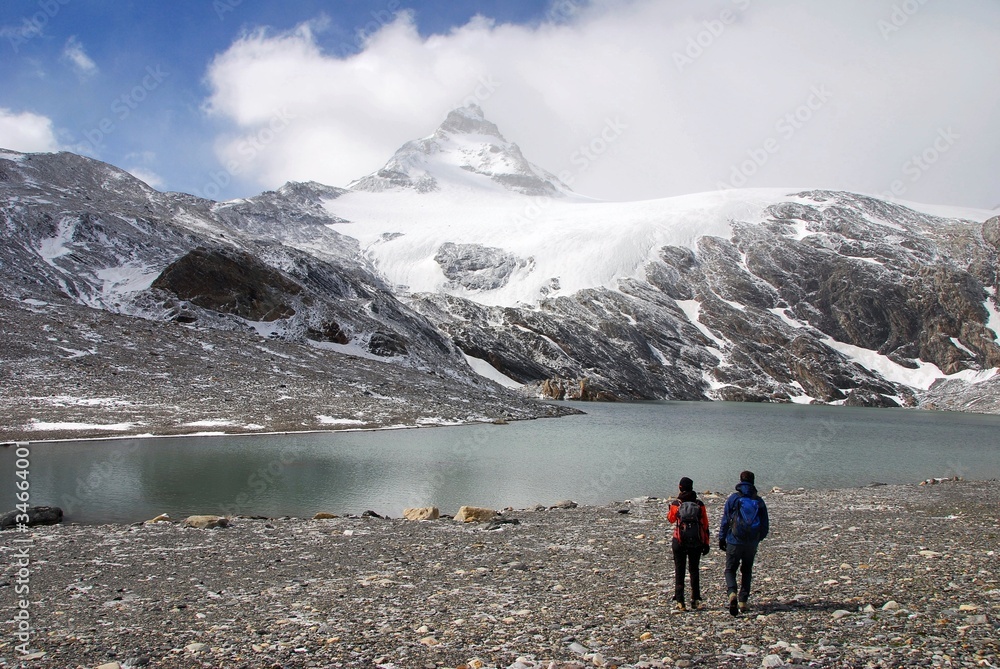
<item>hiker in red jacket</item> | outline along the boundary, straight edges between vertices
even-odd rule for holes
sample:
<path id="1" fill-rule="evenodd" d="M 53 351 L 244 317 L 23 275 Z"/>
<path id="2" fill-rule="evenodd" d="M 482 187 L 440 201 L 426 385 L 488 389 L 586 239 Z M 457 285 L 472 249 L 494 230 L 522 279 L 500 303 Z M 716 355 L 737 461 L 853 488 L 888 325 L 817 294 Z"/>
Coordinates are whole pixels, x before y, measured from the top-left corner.
<path id="1" fill-rule="evenodd" d="M 685 566 L 689 569 L 692 593 L 692 609 L 701 609 L 702 601 L 700 589 L 699 560 L 701 556 L 708 553 L 710 540 L 708 515 L 704 505 L 693 490 L 693 481 L 687 477 L 680 478 L 678 497 L 670 502 L 667 519 L 675 525 L 671 544 L 675 568 L 675 611 L 686 611 L 684 592 Z"/>

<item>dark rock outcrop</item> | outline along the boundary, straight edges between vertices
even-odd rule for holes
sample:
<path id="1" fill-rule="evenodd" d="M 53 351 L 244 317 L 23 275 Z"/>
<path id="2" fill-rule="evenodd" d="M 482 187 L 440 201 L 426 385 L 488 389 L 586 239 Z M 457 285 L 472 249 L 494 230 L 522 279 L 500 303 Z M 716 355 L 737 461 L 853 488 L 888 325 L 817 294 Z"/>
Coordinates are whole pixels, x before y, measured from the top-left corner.
<path id="1" fill-rule="evenodd" d="M 167 291 L 198 306 L 218 312 L 232 314 L 248 320 L 269 322 L 294 315 L 295 310 L 288 299 L 302 294 L 302 287 L 246 252 L 198 247 L 167 267 L 153 282 L 150 287 Z"/>
<path id="2" fill-rule="evenodd" d="M 24 512 L 16 510 L 6 513 L 0 517 L 0 530 L 14 528 L 20 526 L 29 527 L 43 525 L 51 525 L 61 523 L 63 519 L 63 512 L 60 507 L 40 506 L 30 506 Z"/>

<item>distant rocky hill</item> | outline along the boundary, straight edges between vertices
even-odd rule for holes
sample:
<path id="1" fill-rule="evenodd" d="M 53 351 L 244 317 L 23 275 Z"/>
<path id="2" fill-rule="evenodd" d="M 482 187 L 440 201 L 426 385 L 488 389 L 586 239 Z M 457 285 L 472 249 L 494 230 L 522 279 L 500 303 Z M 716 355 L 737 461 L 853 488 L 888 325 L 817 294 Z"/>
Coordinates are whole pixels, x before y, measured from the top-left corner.
<path id="1" fill-rule="evenodd" d="M 42 304 L 92 308 L 120 317 L 183 326 L 178 332 L 233 333 L 324 352 L 324 364 L 380 363 L 440 375 L 457 389 L 490 386 L 514 404 L 522 401 L 472 369 L 535 398 L 672 399 L 843 403 L 862 406 L 908 406 L 995 411 L 1000 407 L 997 284 L 1000 220 L 985 213 L 908 207 L 857 194 L 825 191 L 729 191 L 638 203 L 599 203 L 573 193 L 563 181 L 529 162 L 476 107 L 453 111 L 433 135 L 404 145 L 383 169 L 343 189 L 315 183 L 292 183 L 249 199 L 218 203 L 176 193 L 159 193 L 117 168 L 73 154 L 0 153 L 0 292 L 8 321 Z"/>

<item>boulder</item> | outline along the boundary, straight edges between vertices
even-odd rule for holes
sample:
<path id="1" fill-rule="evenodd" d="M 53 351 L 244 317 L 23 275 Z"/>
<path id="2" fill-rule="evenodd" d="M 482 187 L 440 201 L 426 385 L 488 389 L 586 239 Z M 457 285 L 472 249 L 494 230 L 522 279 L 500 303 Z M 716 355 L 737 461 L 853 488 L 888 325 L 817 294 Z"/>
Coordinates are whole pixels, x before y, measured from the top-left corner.
<path id="1" fill-rule="evenodd" d="M 197 306 L 221 313 L 228 313 L 253 321 L 272 321 L 294 315 L 293 302 L 302 294 L 302 287 L 255 256 L 242 251 L 219 248 L 197 247 L 169 265 L 152 283 L 152 288 L 166 291 Z"/>
<path id="2" fill-rule="evenodd" d="M 487 530 L 496 530 L 501 528 L 506 525 L 520 525 L 520 520 L 516 518 L 512 518 L 501 516 L 495 516 L 494 518 L 490 519 L 485 528 Z"/>
<path id="3" fill-rule="evenodd" d="M 460 522 L 487 522 L 491 520 L 498 514 L 495 510 L 481 507 L 467 506 L 462 506 L 453 519 Z"/>
<path id="4" fill-rule="evenodd" d="M 403 510 L 403 518 L 407 520 L 434 520 L 440 517 L 439 509 L 436 507 L 417 507 L 415 508 L 408 508 Z"/>
<path id="5" fill-rule="evenodd" d="M 313 520 L 318 520 L 335 519 L 339 517 L 335 514 L 327 512 L 318 512 L 313 516 Z"/>
<path id="6" fill-rule="evenodd" d="M 59 507 L 39 506 L 27 507 L 26 513 L 17 510 L 9 512 L 0 517 L 0 529 L 6 529 L 14 527 L 20 524 L 26 526 L 49 525 L 61 523 L 63 519 L 63 510 Z M 24 521 L 23 515 L 27 515 L 27 520 Z M 18 516 L 23 516 L 19 520 Z"/>
<path id="7" fill-rule="evenodd" d="M 867 390 L 861 389 L 857 389 L 849 392 L 843 405 L 855 407 L 898 408 L 899 404 L 894 400 L 881 394 Z"/>
<path id="8" fill-rule="evenodd" d="M 164 522 L 172 522 L 172 520 L 168 514 L 159 514 L 159 515 L 145 522 L 148 524 L 154 524 Z"/>
<path id="9" fill-rule="evenodd" d="M 447 242 L 440 246 L 434 259 L 441 267 L 442 271 L 447 279 L 449 288 L 461 287 L 471 291 L 481 291 L 494 290 L 505 286 L 512 275 L 518 270 L 533 265 L 533 261 L 521 258 L 500 248 L 488 247 L 478 244 L 459 244 Z"/>
<path id="10" fill-rule="evenodd" d="M 553 509 L 570 509 L 578 507 L 577 503 L 571 500 L 563 500 L 555 503 L 548 508 Z"/>
<path id="11" fill-rule="evenodd" d="M 185 519 L 184 526 L 200 529 L 222 528 L 227 527 L 231 524 L 227 518 L 213 515 L 193 515 Z"/>
<path id="12" fill-rule="evenodd" d="M 566 392 L 565 383 L 558 379 L 544 379 L 541 384 L 540 390 L 541 398 L 546 399 L 561 400 L 565 399 Z"/>
<path id="13" fill-rule="evenodd" d="M 766 669 L 772 669 L 778 667 L 785 666 L 785 663 L 779 655 L 775 654 L 768 654 L 762 660 L 760 666 Z"/>
<path id="14" fill-rule="evenodd" d="M 390 357 L 403 356 L 407 355 L 408 351 L 405 338 L 397 333 L 375 332 L 370 337 L 367 347 L 368 351 L 375 355 L 383 357 Z"/>
<path id="15" fill-rule="evenodd" d="M 308 327 L 306 331 L 306 338 L 314 341 L 335 343 L 340 344 L 349 344 L 350 338 L 341 326 L 332 320 L 327 320 L 317 325 Z"/>

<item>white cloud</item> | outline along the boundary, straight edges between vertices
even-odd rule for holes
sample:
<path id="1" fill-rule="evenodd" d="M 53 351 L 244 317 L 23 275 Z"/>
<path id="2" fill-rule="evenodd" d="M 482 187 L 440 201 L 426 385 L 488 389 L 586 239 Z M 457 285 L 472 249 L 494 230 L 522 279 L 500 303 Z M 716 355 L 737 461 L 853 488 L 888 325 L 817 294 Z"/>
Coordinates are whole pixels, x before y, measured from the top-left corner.
<path id="1" fill-rule="evenodd" d="M 139 166 L 126 168 L 126 171 L 155 189 L 161 190 L 166 186 L 164 179 L 159 175 L 153 171 L 147 168 Z"/>
<path id="2" fill-rule="evenodd" d="M 31 112 L 16 113 L 6 108 L 0 108 L 0 147 L 23 152 L 50 152 L 59 150 L 59 144 L 54 133 L 51 119 Z"/>
<path id="3" fill-rule="evenodd" d="M 82 44 L 75 36 L 71 36 L 67 41 L 63 51 L 63 57 L 67 59 L 72 65 L 79 76 L 84 77 L 89 77 L 98 72 L 98 67 L 94 61 L 87 55 Z"/>
<path id="4" fill-rule="evenodd" d="M 846 0 L 836 3 L 736 0 L 596 0 L 590 4 L 561 0 L 552 6 L 557 20 L 533 26 L 497 25 L 479 18 L 446 34 L 422 38 L 405 12 L 370 36 L 361 52 L 348 58 L 325 52 L 315 26 L 306 25 L 285 34 L 259 30 L 241 38 L 212 62 L 206 75 L 211 92 L 205 108 L 228 126 L 215 142 L 218 155 L 231 174 L 250 185 L 270 188 L 288 180 L 316 180 L 340 186 L 381 166 L 404 141 L 429 134 L 451 108 L 476 95 L 487 114 L 529 159 L 551 171 L 571 174 L 578 192 L 610 199 L 640 199 L 716 189 L 719 185 L 828 187 L 882 193 L 897 185 L 903 199 L 991 207 L 1000 199 L 995 177 L 1000 169 L 1000 132 L 994 120 L 1000 101 L 1000 43 L 995 38 L 1000 6 L 989 0 L 919 4 L 908 14 L 890 0 Z M 610 142 L 601 137 L 610 124 L 621 131 Z M 955 138 L 942 152 L 941 132 Z"/>
<path id="5" fill-rule="evenodd" d="M 148 150 L 141 151 L 131 152 L 124 156 L 124 164 L 128 165 L 125 170 L 154 189 L 163 190 L 167 185 L 165 179 L 158 174 L 151 166 L 157 165 L 157 155 L 154 151 Z"/>

